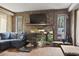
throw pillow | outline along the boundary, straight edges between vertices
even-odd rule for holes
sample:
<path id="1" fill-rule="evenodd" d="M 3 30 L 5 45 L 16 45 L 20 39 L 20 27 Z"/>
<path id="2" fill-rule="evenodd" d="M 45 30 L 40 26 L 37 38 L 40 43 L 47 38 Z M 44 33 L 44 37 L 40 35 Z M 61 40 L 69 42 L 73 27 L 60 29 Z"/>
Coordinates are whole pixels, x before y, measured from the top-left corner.
<path id="1" fill-rule="evenodd" d="M 18 33 L 17 35 L 17 39 L 23 39 L 24 35 L 23 33 Z"/>
<path id="2" fill-rule="evenodd" d="M 13 32 L 11 32 L 10 37 L 10 39 L 16 39 L 17 38 L 17 34 Z"/>
<path id="3" fill-rule="evenodd" d="M 1 37 L 3 38 L 1 39 L 9 39 L 10 35 L 10 33 L 8 32 L 4 32 L 6 33 L 2 33 Z"/>

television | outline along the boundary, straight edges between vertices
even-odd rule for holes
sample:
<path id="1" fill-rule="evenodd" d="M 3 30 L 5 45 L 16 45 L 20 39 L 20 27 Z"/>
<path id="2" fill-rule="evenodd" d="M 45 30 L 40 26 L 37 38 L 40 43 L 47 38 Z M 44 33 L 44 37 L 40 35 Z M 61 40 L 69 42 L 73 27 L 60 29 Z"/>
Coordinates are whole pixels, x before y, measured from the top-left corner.
<path id="1" fill-rule="evenodd" d="M 46 24 L 47 22 L 47 18 L 46 14 L 42 14 L 44 13 L 40 14 L 31 14 L 30 17 L 30 24 Z"/>

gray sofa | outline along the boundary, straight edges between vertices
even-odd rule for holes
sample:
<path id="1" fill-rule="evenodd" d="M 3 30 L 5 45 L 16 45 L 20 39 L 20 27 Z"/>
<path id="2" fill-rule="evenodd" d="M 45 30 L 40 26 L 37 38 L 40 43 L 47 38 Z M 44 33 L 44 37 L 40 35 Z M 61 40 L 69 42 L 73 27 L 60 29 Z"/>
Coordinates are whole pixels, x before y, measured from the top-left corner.
<path id="1" fill-rule="evenodd" d="M 4 50 L 10 48 L 21 48 L 24 44 L 24 39 L 25 39 L 24 37 L 24 33 L 19 33 L 11 32 L 7 32 L 5 33 L 0 33 L 0 50 Z"/>

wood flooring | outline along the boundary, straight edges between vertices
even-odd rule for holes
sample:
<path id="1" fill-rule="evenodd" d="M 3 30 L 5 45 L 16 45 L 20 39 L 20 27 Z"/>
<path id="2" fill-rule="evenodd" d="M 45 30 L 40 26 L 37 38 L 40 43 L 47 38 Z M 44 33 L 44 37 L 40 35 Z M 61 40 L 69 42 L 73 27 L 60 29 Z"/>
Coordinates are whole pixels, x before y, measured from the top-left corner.
<path id="1" fill-rule="evenodd" d="M 64 56 L 63 52 L 62 52 L 61 48 L 57 47 L 45 47 L 43 48 L 36 48 L 31 50 L 33 51 L 27 52 L 21 52 L 16 49 L 8 49 L 0 53 L 0 56 Z"/>

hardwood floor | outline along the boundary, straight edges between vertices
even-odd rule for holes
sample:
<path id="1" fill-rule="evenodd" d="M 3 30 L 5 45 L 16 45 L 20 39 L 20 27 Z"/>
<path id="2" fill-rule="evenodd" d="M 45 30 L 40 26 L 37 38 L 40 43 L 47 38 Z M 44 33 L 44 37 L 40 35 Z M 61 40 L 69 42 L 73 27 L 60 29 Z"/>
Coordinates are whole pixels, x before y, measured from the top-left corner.
<path id="1" fill-rule="evenodd" d="M 40 48 L 32 49 L 32 51 L 28 52 L 21 52 L 16 50 L 18 49 L 10 49 L 6 50 L 1 53 L 0 52 L 0 56 L 63 56 L 64 55 L 62 51 L 59 47 L 43 47 L 45 48 Z"/>

